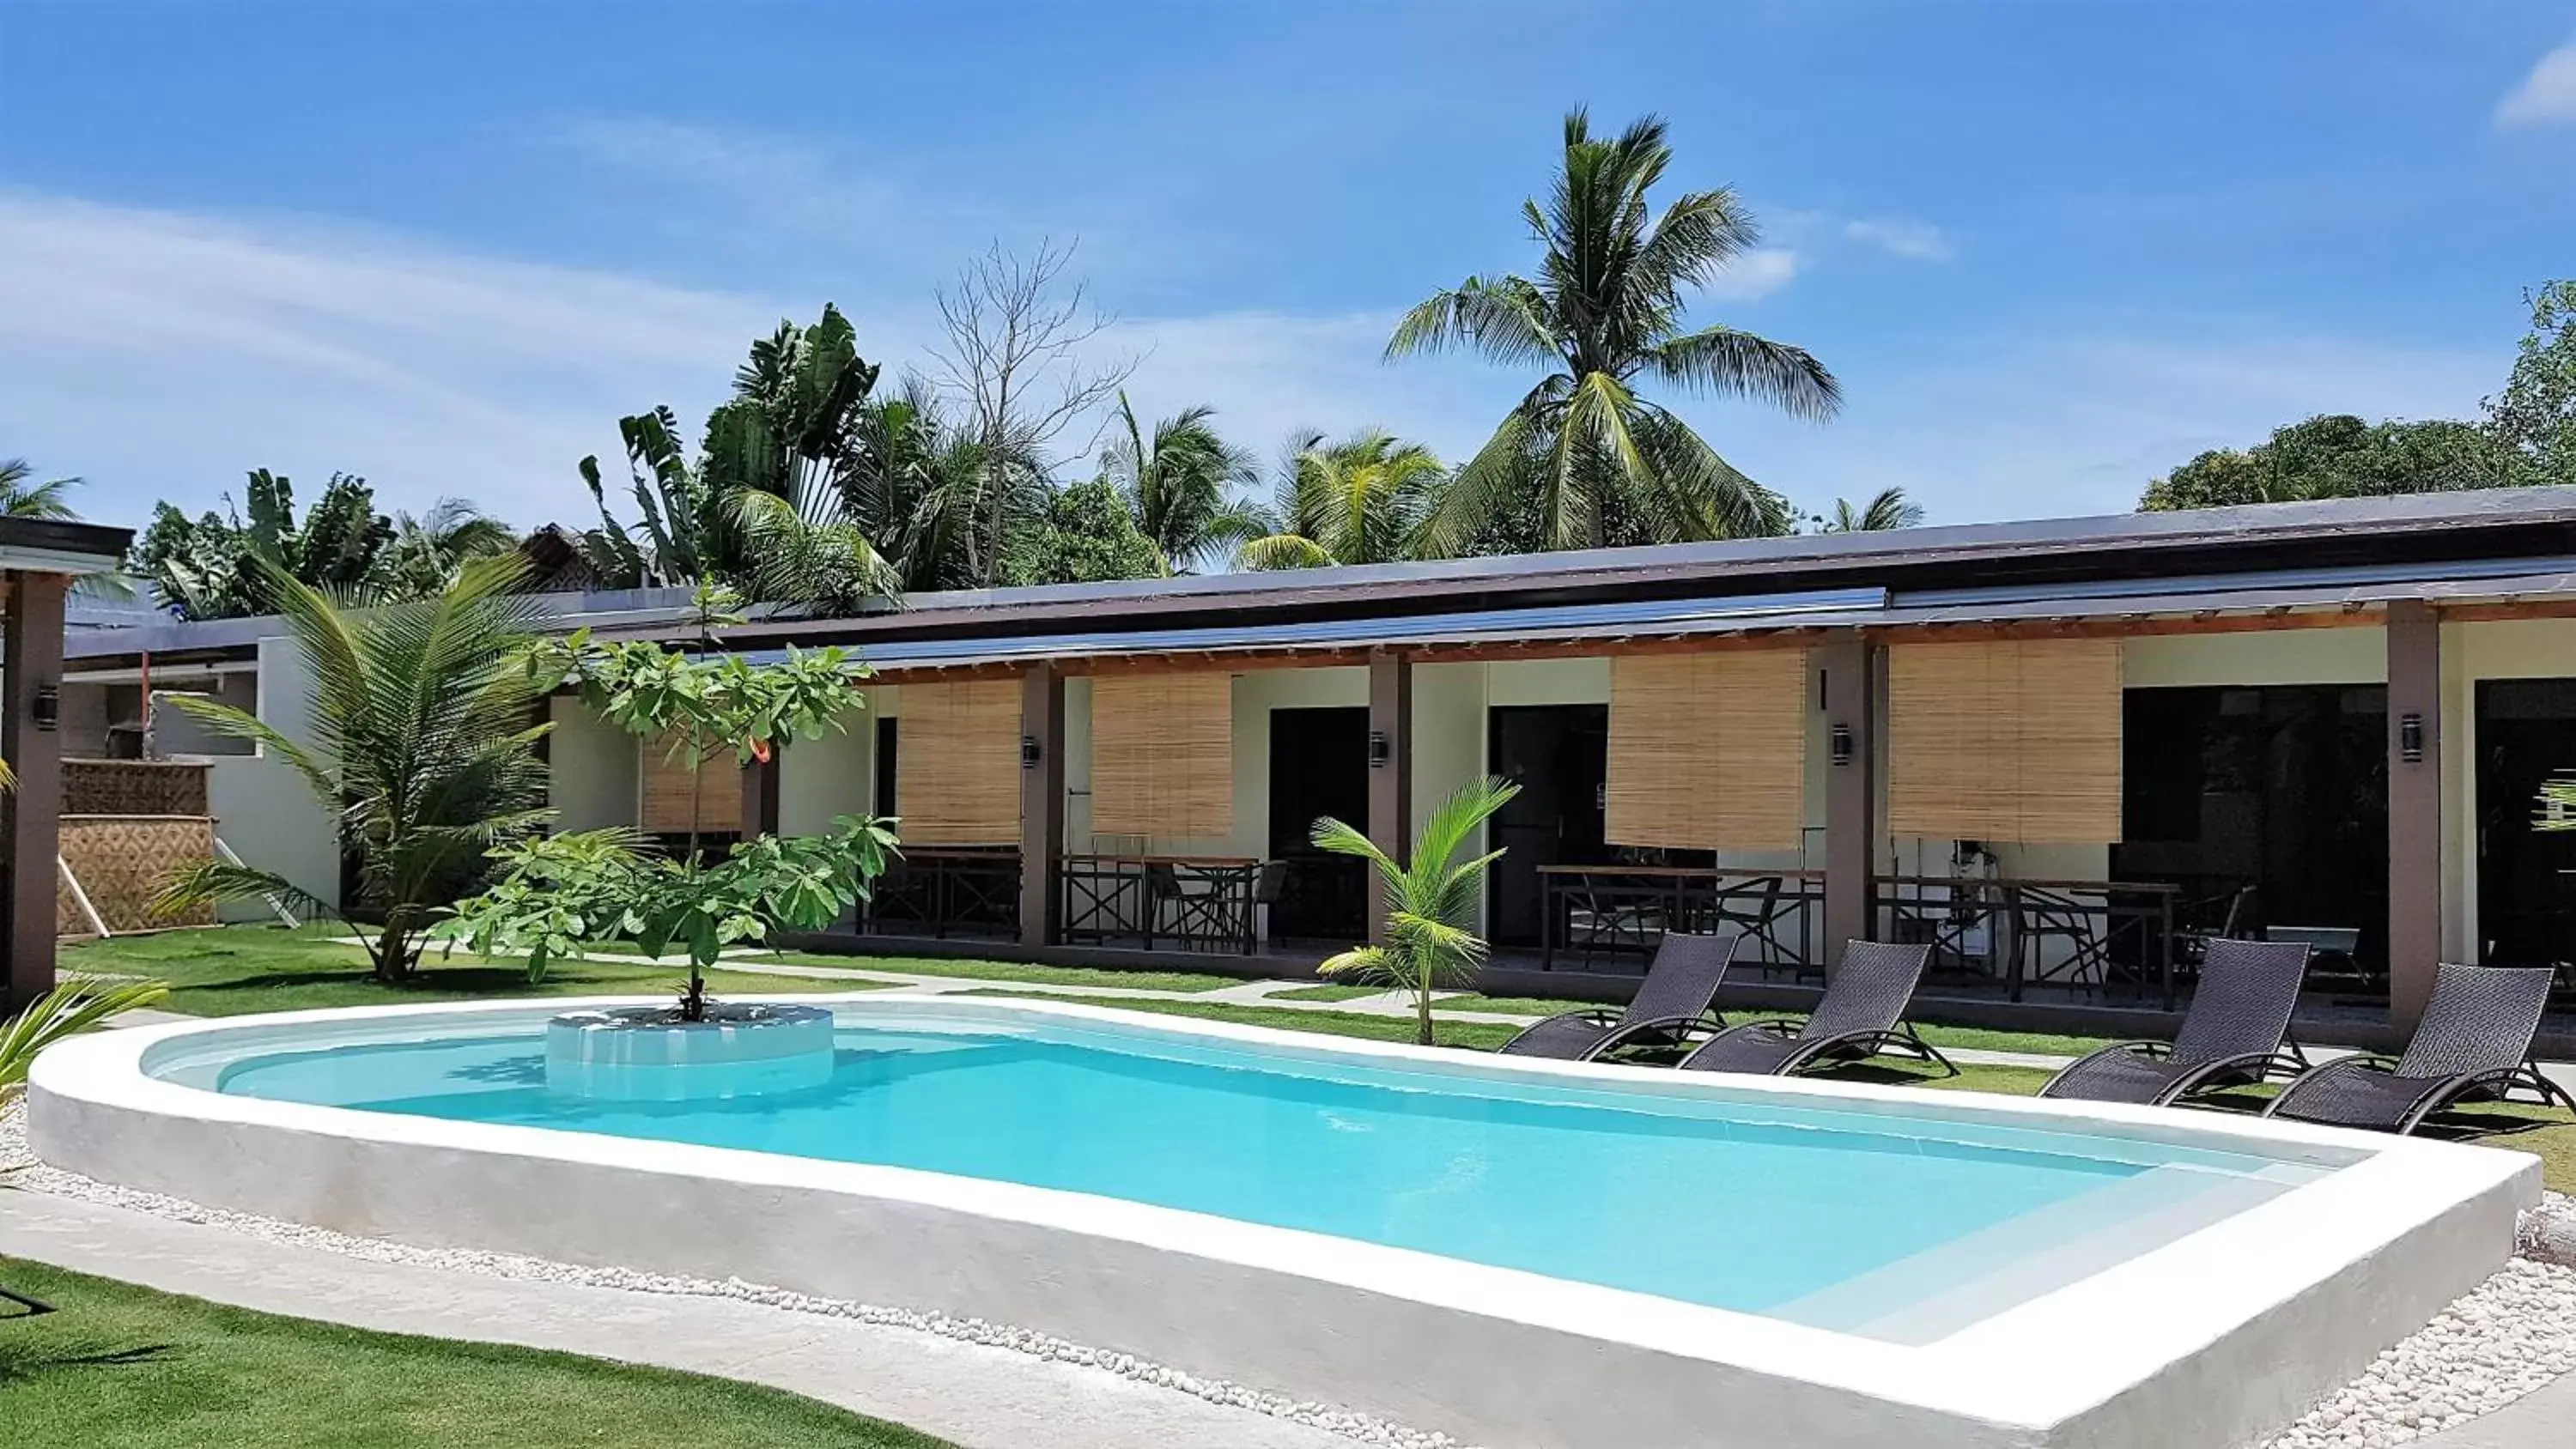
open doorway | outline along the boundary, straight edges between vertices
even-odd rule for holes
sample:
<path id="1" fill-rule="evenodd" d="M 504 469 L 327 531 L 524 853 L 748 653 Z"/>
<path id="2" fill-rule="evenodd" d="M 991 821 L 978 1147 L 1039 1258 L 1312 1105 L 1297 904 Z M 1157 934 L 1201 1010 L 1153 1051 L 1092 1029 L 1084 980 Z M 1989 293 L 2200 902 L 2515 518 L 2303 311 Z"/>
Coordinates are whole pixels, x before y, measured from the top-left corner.
<path id="1" fill-rule="evenodd" d="M 1324 853 L 1311 844 L 1311 826 L 1318 817 L 1331 816 L 1364 830 L 1369 829 L 1367 740 L 1369 711 L 1363 707 L 1275 709 L 1270 714 L 1268 855 L 1287 864 L 1281 897 L 1271 908 L 1270 933 L 1274 939 L 1357 940 L 1366 934 L 1366 865 L 1357 859 Z"/>
<path id="2" fill-rule="evenodd" d="M 2557 965 L 2570 960 L 2569 928 L 2576 925 L 2576 831 L 2536 830 L 2541 785 L 2547 780 L 2576 774 L 2576 679 L 2518 679 L 2478 681 L 2475 700 L 2478 929 L 2484 965 Z"/>
<path id="3" fill-rule="evenodd" d="M 1487 920 L 1490 938 L 1498 945 L 1537 946 L 1541 940 L 1545 902 L 1538 867 L 1551 864 L 1598 864 L 1612 859 L 1605 838 L 1605 797 L 1608 722 L 1606 704 L 1496 707 L 1489 711 L 1489 760 L 1492 773 L 1520 787 L 1520 792 L 1493 819 L 1490 844 L 1505 851 L 1489 875 Z"/>

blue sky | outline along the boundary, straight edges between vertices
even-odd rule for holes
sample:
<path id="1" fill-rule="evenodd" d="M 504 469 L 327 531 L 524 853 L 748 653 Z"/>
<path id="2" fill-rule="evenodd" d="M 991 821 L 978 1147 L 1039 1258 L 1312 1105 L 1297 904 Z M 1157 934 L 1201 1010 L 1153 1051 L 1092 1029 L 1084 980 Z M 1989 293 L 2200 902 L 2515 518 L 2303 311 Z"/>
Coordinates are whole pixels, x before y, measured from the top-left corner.
<path id="1" fill-rule="evenodd" d="M 1739 466 L 1811 509 L 1901 483 L 1942 522 L 2119 510 L 2171 463 L 2313 411 L 2465 416 L 2500 383 L 2523 325 L 2519 289 L 2576 266 L 2576 4 L 1425 4 L 780 5 L 12 3 L 0 23 L 0 452 L 88 478 L 91 515 L 137 522 L 159 497 L 200 509 L 260 465 L 318 484 L 334 467 L 367 475 L 395 507 L 460 493 L 521 523 L 588 516 L 574 462 L 615 448 L 615 417 L 666 401 L 695 425 L 756 332 L 838 301 L 891 373 L 926 362 L 933 289 L 982 246 L 1080 238 L 1077 266 L 1117 323 L 1096 345 L 1139 361 L 1131 392 L 1146 412 L 1212 402 L 1231 435 L 1269 455 L 1292 428 L 1385 425 L 1462 456 L 1518 393 L 1514 377 L 1465 360 L 1383 366 L 1377 352 L 1400 309 L 1471 272 L 1530 265 L 1517 204 L 1545 184 L 1561 112 L 1670 117 L 1680 186 L 1733 185 L 1767 222 L 1768 242 L 1696 312 L 1813 348 L 1846 382 L 1847 412 L 1821 428 L 1732 402 L 1684 409 Z"/>

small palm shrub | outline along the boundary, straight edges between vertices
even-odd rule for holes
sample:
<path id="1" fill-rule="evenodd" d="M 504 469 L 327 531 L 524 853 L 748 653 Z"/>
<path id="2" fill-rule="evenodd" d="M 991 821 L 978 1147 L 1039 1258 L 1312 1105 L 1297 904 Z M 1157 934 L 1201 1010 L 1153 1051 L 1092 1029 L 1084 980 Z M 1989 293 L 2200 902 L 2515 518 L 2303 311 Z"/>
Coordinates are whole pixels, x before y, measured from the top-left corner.
<path id="1" fill-rule="evenodd" d="M 1319 967 L 1323 974 L 1391 986 L 1411 994 L 1416 1005 L 1418 1043 L 1433 1045 L 1432 993 L 1445 986 L 1469 984 L 1488 953 L 1487 943 L 1470 929 L 1482 877 L 1503 849 L 1460 860 L 1479 827 L 1518 793 L 1518 785 L 1487 776 L 1467 784 L 1434 809 L 1414 841 L 1408 864 L 1399 864 L 1355 828 L 1330 816 L 1315 821 L 1311 839 L 1321 849 L 1367 860 L 1382 879 L 1388 904 L 1385 943 L 1360 946 L 1331 957 Z"/>

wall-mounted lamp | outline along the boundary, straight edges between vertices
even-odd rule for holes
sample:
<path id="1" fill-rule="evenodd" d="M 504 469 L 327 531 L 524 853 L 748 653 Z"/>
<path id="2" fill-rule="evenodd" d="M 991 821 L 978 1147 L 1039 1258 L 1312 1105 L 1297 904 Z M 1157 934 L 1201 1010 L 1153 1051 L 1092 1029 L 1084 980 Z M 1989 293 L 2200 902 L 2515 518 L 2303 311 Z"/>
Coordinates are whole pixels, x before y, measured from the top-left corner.
<path id="1" fill-rule="evenodd" d="M 1838 767 L 1851 765 L 1854 755 L 1854 740 L 1851 728 L 1848 724 L 1837 722 L 1832 725 L 1829 732 L 1829 756 L 1831 764 Z"/>
<path id="2" fill-rule="evenodd" d="M 1035 737 L 1024 735 L 1020 741 L 1020 761 L 1022 769 L 1034 769 L 1042 762 L 1043 752 L 1041 744 Z"/>
<path id="3" fill-rule="evenodd" d="M 2425 756 L 2424 718 L 2420 713 L 2409 712 L 2400 715 L 2398 735 L 2400 758 L 2405 763 L 2421 763 Z"/>
<path id="4" fill-rule="evenodd" d="M 1368 733 L 1368 762 L 1371 769 L 1383 768 L 1390 762 L 1392 755 L 1391 744 L 1386 732 L 1373 730 Z"/>
<path id="5" fill-rule="evenodd" d="M 53 732 L 58 728 L 60 717 L 60 699 L 58 686 L 50 683 L 38 685 L 31 707 L 31 721 L 40 732 Z"/>

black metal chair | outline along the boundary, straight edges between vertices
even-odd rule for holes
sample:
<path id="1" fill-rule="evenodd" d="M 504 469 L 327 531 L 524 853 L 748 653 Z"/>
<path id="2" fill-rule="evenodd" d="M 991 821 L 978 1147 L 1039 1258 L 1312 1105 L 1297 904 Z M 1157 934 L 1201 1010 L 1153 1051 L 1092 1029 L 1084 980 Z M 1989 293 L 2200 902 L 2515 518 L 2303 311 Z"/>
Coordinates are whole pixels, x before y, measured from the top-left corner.
<path id="1" fill-rule="evenodd" d="M 2106 1046 L 2061 1069 L 2040 1091 L 2042 1097 L 2168 1105 L 2196 1094 L 2227 1087 L 2258 1084 L 2275 1074 L 2290 1075 L 2307 1069 L 2307 1059 L 2287 1034 L 2307 967 L 2307 945 L 2219 938 L 2208 941 L 2199 984 L 2175 1042 L 2131 1041 Z"/>
<path id="2" fill-rule="evenodd" d="M 1748 937 L 1739 932 L 1700 934 L 1669 932 L 1663 936 L 1649 971 L 1625 1009 L 1592 1008 L 1553 1015 L 1522 1030 L 1500 1049 L 1503 1053 L 1566 1060 L 1592 1061 L 1616 1051 L 1644 1045 L 1673 1045 L 1685 1040 L 1690 1031 L 1723 1026 L 1723 1017 L 1714 1011 L 1714 997 Z"/>
<path id="3" fill-rule="evenodd" d="M 2006 887 L 2012 942 L 2016 994 L 2021 983 L 2061 981 L 2078 990 L 2097 991 L 2106 985 L 2112 970 L 2107 933 L 2094 928 L 2095 909 L 2072 895 L 2024 885 Z M 2046 961 L 2046 946 L 2052 941 L 2064 943 L 2065 954 L 2052 969 Z"/>
<path id="4" fill-rule="evenodd" d="M 1812 1015 L 1802 1023 L 1791 1019 L 1764 1019 L 1726 1029 L 1699 1046 L 1678 1064 L 1684 1070 L 1786 1075 L 1819 1065 L 1864 1060 L 1882 1054 L 1897 1054 L 1940 1066 L 1948 1076 L 1959 1070 L 1902 1018 L 1931 957 L 1931 945 L 1852 941 Z"/>
<path id="5" fill-rule="evenodd" d="M 1783 899 L 1785 881 L 1780 875 L 1753 878 L 1716 896 L 1714 914 L 1721 925 L 1742 931 L 1758 948 L 1758 966 L 1766 977 L 1783 965 L 1799 976 L 1810 970 L 1781 940 L 1778 932 L 1794 912 L 1795 904 Z"/>
<path id="6" fill-rule="evenodd" d="M 1249 904 L 1251 918 L 1246 924 L 1245 936 L 1248 944 L 1255 946 L 1270 938 L 1270 913 L 1284 897 L 1289 877 L 1290 863 L 1282 858 L 1263 861 L 1255 878 Z"/>
<path id="7" fill-rule="evenodd" d="M 2327 1125 L 2368 1128 L 2410 1135 L 2436 1112 L 2465 1101 L 2510 1099 L 2514 1090 L 2528 1091 L 2543 1105 L 2576 1106 L 2576 1099 L 2541 1073 L 2530 1052 L 2553 980 L 2551 968 L 2492 968 L 2448 963 L 2439 965 L 2431 997 L 2403 1057 L 2393 1062 L 2378 1056 L 2344 1058 L 2315 1069 L 2294 1080 L 2267 1108 L 2264 1115 Z"/>

